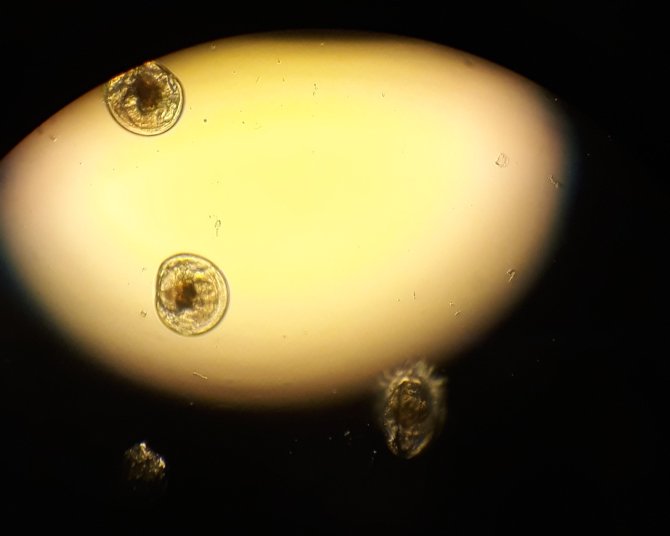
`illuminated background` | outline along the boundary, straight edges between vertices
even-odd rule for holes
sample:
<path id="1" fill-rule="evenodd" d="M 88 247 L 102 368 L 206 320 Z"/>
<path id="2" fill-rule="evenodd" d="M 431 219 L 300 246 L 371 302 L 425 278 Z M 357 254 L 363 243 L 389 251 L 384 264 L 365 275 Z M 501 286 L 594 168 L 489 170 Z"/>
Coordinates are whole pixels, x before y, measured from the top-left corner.
<path id="1" fill-rule="evenodd" d="M 173 470 L 169 490 L 154 519 L 188 518 L 226 502 L 225 514 L 235 525 L 255 510 L 280 524 L 396 523 L 393 513 L 406 508 L 406 525 L 506 527 L 559 516 L 567 523 L 587 511 L 598 524 L 632 523 L 637 512 L 653 512 L 654 498 L 648 492 L 657 466 L 655 362 L 649 348 L 656 328 L 654 273 L 649 251 L 658 203 L 653 167 L 665 141 L 652 138 L 651 105 L 655 93 L 637 55 L 623 47 L 634 42 L 621 27 L 629 17 L 625 10 L 569 16 L 547 9 L 534 14 L 533 24 L 523 24 L 514 8 L 484 15 L 466 9 L 416 13 L 397 7 L 324 16 L 269 12 L 254 21 L 250 12 L 240 25 L 218 24 L 187 14 L 182 32 L 166 14 L 151 13 L 152 24 L 131 40 L 122 39 L 91 17 L 81 36 L 68 36 L 68 26 L 24 19 L 4 37 L 10 83 L 2 87 L 9 114 L 3 121 L 3 154 L 48 117 L 108 77 L 146 59 L 228 34 L 295 25 L 341 26 L 404 33 L 465 49 L 518 71 L 574 103 L 575 107 L 604 127 L 601 131 L 582 125 L 582 187 L 560 245 L 537 288 L 494 333 L 445 370 L 450 377 L 448 426 L 436 446 L 414 465 L 399 464 L 387 454 L 373 424 L 368 400 L 356 400 L 333 410 L 279 415 L 210 412 L 160 399 L 119 384 L 73 357 L 75 351 L 22 306 L 26 302 L 14 294 L 3 311 L 2 416 L 6 420 L 3 471 L 15 497 L 5 508 L 15 513 L 34 505 L 58 507 L 71 497 L 95 512 L 123 512 L 127 505 L 117 497 L 113 484 L 120 453 L 142 438 L 166 456 Z M 631 105 L 631 95 L 638 96 L 638 109 Z M 172 31 L 158 31 L 162 20 Z M 629 75 L 621 77 L 623 63 Z"/>
<path id="2" fill-rule="evenodd" d="M 206 43 L 159 58 L 184 86 L 184 108 L 175 126 L 160 135 L 141 136 L 119 127 L 109 114 L 99 86 L 45 122 L 2 162 L 1 225 L 10 263 L 51 320 L 91 357 L 123 376 L 192 400 L 223 403 L 227 406 L 332 403 L 375 384 L 378 374 L 409 359 L 450 360 L 497 322 L 532 287 L 554 249 L 578 183 L 574 136 L 556 99 L 537 86 L 483 60 L 425 42 L 378 34 L 322 34 L 267 33 Z M 193 252 L 214 261 L 227 277 L 230 298 L 224 321 L 199 337 L 183 337 L 164 327 L 153 309 L 157 265 L 177 252 Z"/>

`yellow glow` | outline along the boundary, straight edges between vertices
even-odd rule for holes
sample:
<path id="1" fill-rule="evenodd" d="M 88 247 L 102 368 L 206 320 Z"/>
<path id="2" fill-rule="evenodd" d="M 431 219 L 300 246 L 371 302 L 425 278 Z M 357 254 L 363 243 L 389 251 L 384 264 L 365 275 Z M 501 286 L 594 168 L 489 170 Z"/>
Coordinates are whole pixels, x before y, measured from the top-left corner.
<path id="1" fill-rule="evenodd" d="M 182 84 L 184 101 L 178 121 L 162 135 L 140 136 L 120 127 L 107 110 L 102 87 L 94 89 L 45 122 L 2 162 L 1 229 L 11 259 L 24 282 L 52 319 L 95 359 L 123 375 L 173 393 L 204 400 L 244 404 L 279 404 L 323 400 L 367 386 L 381 371 L 412 358 L 448 359 L 502 315 L 532 282 L 547 251 L 564 193 L 550 179 L 566 183 L 566 142 L 557 117 L 539 88 L 506 70 L 445 47 L 400 37 L 369 35 L 268 34 L 233 38 L 184 50 L 158 59 Z M 166 257 L 188 251 L 207 258 L 225 274 L 230 295 L 224 319 L 201 336 L 184 337 L 164 326 L 154 309 L 157 270 Z"/>

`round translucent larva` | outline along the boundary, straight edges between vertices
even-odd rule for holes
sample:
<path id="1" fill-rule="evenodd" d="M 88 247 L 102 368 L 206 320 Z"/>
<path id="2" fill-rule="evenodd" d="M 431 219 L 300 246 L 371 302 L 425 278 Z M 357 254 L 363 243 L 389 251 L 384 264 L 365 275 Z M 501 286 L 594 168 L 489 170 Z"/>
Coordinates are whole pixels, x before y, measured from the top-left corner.
<path id="1" fill-rule="evenodd" d="M 182 335 L 195 335 L 207 332 L 217 325 L 225 313 L 228 303 L 228 291 L 226 281 L 221 271 L 209 260 L 193 254 L 179 254 L 166 259 L 159 267 L 156 283 L 156 310 L 161 321 L 170 329 Z"/>
<path id="2" fill-rule="evenodd" d="M 383 381 L 383 406 L 381 418 L 387 445 L 390 451 L 397 456 L 408 459 L 416 456 L 422 452 L 439 432 L 446 415 L 446 409 L 444 393 L 444 379 L 434 374 L 432 368 L 423 361 L 407 364 L 385 374 Z"/>
<path id="3" fill-rule="evenodd" d="M 153 61 L 149 61 L 142 65 L 129 70 L 110 80 L 104 87 L 105 102 L 111 114 L 118 123 L 126 129 L 137 134 L 146 135 L 157 135 L 169 130 L 179 119 L 183 105 L 183 91 L 179 80 L 165 67 Z"/>

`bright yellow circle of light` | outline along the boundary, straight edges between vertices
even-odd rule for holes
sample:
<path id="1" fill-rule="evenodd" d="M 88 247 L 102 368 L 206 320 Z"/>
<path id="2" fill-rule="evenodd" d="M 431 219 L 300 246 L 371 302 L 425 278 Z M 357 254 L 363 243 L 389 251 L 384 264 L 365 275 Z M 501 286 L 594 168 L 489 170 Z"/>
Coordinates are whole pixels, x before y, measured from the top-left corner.
<path id="1" fill-rule="evenodd" d="M 26 286 L 57 325 L 96 360 L 127 377 L 172 393 L 202 400 L 244 405 L 301 404 L 364 388 L 383 371 L 411 358 L 448 359 L 502 316 L 536 277 L 554 232 L 565 189 L 568 145 L 561 118 L 540 87 L 504 69 L 444 46 L 384 34 L 253 34 L 179 51 L 157 61 L 178 79 L 184 98 L 178 121 L 160 135 L 140 136 L 124 128 L 108 113 L 103 88 L 96 88 L 59 112 L 30 135 L 3 161 L 0 200 L 1 231 L 10 259 Z M 225 274 L 231 297 L 224 317 L 211 331 L 187 338 L 164 326 L 154 310 L 157 269 L 167 257 L 189 251 L 207 258 Z"/>

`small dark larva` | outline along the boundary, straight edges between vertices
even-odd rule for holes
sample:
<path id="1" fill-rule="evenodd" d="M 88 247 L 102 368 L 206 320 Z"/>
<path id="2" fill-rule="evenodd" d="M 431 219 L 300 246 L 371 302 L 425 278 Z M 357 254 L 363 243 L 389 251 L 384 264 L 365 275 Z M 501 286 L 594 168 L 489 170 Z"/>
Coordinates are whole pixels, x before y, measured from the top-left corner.
<path id="1" fill-rule="evenodd" d="M 129 493 L 138 498 L 153 499 L 158 498 L 165 490 L 167 479 L 167 465 L 164 458 L 154 451 L 144 442 L 140 442 L 125 451 L 123 458 L 123 473 L 126 489 Z"/>
<path id="2" fill-rule="evenodd" d="M 408 363 L 384 374 L 382 384 L 381 422 L 388 448 L 394 455 L 407 459 L 412 458 L 420 454 L 440 431 L 446 415 L 446 405 L 444 389 L 446 379 L 436 375 L 431 366 L 422 361 Z"/>

